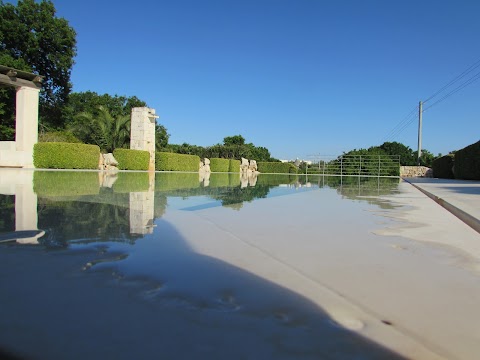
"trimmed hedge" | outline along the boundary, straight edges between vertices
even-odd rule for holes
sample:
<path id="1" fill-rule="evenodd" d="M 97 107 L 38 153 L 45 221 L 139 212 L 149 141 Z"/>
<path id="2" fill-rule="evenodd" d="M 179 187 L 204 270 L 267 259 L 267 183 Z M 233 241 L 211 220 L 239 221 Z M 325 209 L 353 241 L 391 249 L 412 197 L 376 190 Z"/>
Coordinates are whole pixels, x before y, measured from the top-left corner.
<path id="1" fill-rule="evenodd" d="M 118 168 L 122 170 L 148 170 L 149 166 L 150 156 L 149 152 L 144 150 L 138 150 L 118 148 L 113 151 L 113 157 L 117 160 L 118 164 Z"/>
<path id="2" fill-rule="evenodd" d="M 199 170 L 200 159 L 199 156 L 195 155 L 180 154 L 164 152 L 156 152 L 155 161 L 155 170 L 160 171 L 183 171 L 198 172 Z"/>
<path id="3" fill-rule="evenodd" d="M 219 158 L 211 158 L 210 161 L 210 168 L 211 172 L 228 172 L 229 170 L 229 166 L 230 162 L 229 159 Z"/>
<path id="4" fill-rule="evenodd" d="M 60 196 L 94 195 L 99 194 L 100 185 L 99 182 L 98 173 L 94 172 L 80 172 L 48 171 L 35 171 L 33 175 L 33 191 L 39 196 L 55 197 Z"/>
<path id="5" fill-rule="evenodd" d="M 229 164 L 229 169 L 228 171 L 232 173 L 238 173 L 240 172 L 240 168 L 241 162 L 240 160 L 230 159 Z"/>
<path id="6" fill-rule="evenodd" d="M 116 193 L 144 192 L 149 191 L 149 186 L 150 176 L 153 176 L 153 172 L 152 174 L 145 172 L 133 172 L 131 173 L 121 172 L 117 174 L 117 179 L 113 185 L 113 191 Z"/>
<path id="7" fill-rule="evenodd" d="M 99 164 L 100 150 L 97 145 L 91 145 L 75 143 L 47 142 L 45 143 L 36 143 L 34 146 L 34 151 L 33 155 L 34 165 L 37 168 L 66 169 L 98 169 Z"/>
<path id="8" fill-rule="evenodd" d="M 432 162 L 433 177 L 438 178 L 453 179 L 454 177 L 453 170 L 452 170 L 454 163 L 453 159 L 453 155 L 447 155 L 436 159 Z"/>
<path id="9" fill-rule="evenodd" d="M 294 165 L 290 163 L 272 162 L 258 162 L 257 165 L 258 171 L 261 173 L 276 173 L 287 174 L 291 173 L 295 174 L 297 173 L 297 169 Z"/>
<path id="10" fill-rule="evenodd" d="M 459 179 L 472 180 L 480 180 L 480 140 L 478 142 L 468 146 L 460 150 L 455 153 L 454 166 L 454 172 L 455 178 Z"/>

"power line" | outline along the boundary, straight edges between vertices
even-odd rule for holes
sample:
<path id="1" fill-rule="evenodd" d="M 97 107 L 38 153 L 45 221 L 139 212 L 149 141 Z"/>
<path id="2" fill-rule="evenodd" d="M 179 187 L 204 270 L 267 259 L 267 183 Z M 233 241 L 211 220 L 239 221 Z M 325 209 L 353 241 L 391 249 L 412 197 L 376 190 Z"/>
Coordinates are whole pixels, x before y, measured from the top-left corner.
<path id="1" fill-rule="evenodd" d="M 431 108 L 432 107 L 446 99 L 462 89 L 480 79 L 480 72 L 479 72 L 467 80 L 456 88 L 451 91 L 435 102 L 423 110 L 424 111 Z"/>
<path id="2" fill-rule="evenodd" d="M 476 68 L 480 67 L 480 59 L 466 69 L 460 74 L 445 85 L 425 100 L 422 102 L 425 103 L 429 101 L 435 97 L 443 91 L 458 81 L 463 78 L 468 74 L 475 70 Z"/>
<path id="3" fill-rule="evenodd" d="M 418 106 L 416 106 L 392 129 L 384 139 L 386 141 L 392 139 L 402 132 L 409 125 L 410 125 L 413 120 L 412 119 L 417 112 L 418 110 Z"/>

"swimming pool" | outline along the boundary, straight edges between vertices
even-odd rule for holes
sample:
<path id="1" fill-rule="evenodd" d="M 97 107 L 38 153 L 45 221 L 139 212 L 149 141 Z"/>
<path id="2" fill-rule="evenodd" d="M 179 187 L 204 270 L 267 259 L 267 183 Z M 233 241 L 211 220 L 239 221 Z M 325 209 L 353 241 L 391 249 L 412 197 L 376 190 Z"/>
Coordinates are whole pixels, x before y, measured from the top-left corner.
<path id="1" fill-rule="evenodd" d="M 401 237 L 401 229 L 417 226 L 401 217 L 413 207 L 399 200 L 415 195 L 399 179 L 272 175 L 243 179 L 237 174 L 212 174 L 207 180 L 196 174 L 123 172 L 110 176 L 96 172 L 5 170 L 0 171 L 0 242 L 0 261 L 3 305 L 0 310 L 1 347 L 5 350 L 28 358 L 51 359 L 117 358 L 206 358 L 261 359 L 440 358 L 452 354 L 451 348 L 440 341 L 449 333 L 429 329 L 437 325 L 433 319 L 445 304 L 437 296 L 461 283 L 459 305 L 473 307 L 465 299 L 475 299 L 480 293 L 477 273 L 469 266 L 458 266 L 459 253 L 442 247 Z M 477 334 L 467 326 L 464 331 L 471 331 L 472 351 Z M 455 323 L 452 315 L 444 318 Z M 457 347 L 469 348 L 464 342 Z"/>

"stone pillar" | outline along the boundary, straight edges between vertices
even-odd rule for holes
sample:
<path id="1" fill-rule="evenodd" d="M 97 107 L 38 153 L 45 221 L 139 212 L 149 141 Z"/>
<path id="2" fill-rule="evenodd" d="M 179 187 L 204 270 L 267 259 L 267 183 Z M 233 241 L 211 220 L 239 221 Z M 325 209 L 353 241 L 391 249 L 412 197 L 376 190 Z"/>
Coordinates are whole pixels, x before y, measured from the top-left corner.
<path id="1" fill-rule="evenodd" d="M 38 115 L 39 93 L 39 89 L 21 86 L 16 91 L 16 151 L 25 153 L 24 159 L 27 162 L 22 166 L 27 167 L 33 167 L 33 146 L 38 140 Z"/>
<path id="2" fill-rule="evenodd" d="M 132 108 L 131 119 L 131 133 L 130 148 L 136 150 L 145 150 L 149 151 L 150 155 L 149 171 L 155 171 L 155 130 L 156 118 L 159 118 L 155 114 L 155 109 L 144 107 Z"/>

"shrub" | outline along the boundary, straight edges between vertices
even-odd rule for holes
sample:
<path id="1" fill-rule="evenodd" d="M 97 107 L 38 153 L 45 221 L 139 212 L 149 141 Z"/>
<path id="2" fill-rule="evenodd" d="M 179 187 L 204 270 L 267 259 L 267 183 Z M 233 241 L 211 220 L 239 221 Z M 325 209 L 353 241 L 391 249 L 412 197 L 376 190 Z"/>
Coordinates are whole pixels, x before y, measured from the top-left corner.
<path id="1" fill-rule="evenodd" d="M 98 194 L 100 188 L 98 174 L 95 172 L 82 172 L 60 171 L 35 171 L 33 175 L 33 188 L 35 193 L 39 196 L 46 196 L 48 197 L 63 196 L 94 195 Z"/>
<path id="2" fill-rule="evenodd" d="M 148 151 L 142 150 L 136 150 L 130 149 L 118 148 L 113 151 L 113 157 L 117 160 L 118 164 L 118 168 L 122 170 L 148 170 L 149 168 L 150 155 Z"/>
<path id="3" fill-rule="evenodd" d="M 200 160 L 199 156 L 195 155 L 180 154 L 163 152 L 156 152 L 155 166 L 155 170 L 160 171 L 177 171 L 198 172 Z"/>
<path id="4" fill-rule="evenodd" d="M 214 158 L 210 159 L 210 166 L 211 172 L 228 172 L 229 170 L 229 166 L 230 162 L 229 159 L 217 158 Z"/>
<path id="5" fill-rule="evenodd" d="M 150 174 L 146 172 L 134 172 L 130 173 L 122 172 L 117 174 L 117 179 L 113 185 L 113 191 L 116 193 L 144 192 L 149 191 L 149 185 L 150 175 L 153 176 L 153 173 Z"/>
<path id="6" fill-rule="evenodd" d="M 468 146 L 460 150 L 455 153 L 454 164 L 454 172 L 455 178 L 459 179 L 472 180 L 480 180 L 480 140 L 478 142 Z"/>
<path id="7" fill-rule="evenodd" d="M 432 164 L 433 174 L 434 177 L 437 178 L 453 179 L 454 177 L 453 171 L 452 168 L 454 163 L 453 159 L 453 155 L 447 155 L 441 157 L 434 160 Z"/>
<path id="8" fill-rule="evenodd" d="M 57 142 L 78 143 L 83 143 L 79 139 L 74 136 L 72 132 L 64 130 L 60 131 L 55 131 L 40 133 L 38 136 L 38 141 L 41 142 Z"/>
<path id="9" fill-rule="evenodd" d="M 35 168 L 71 169 L 98 169 L 100 153 L 100 148 L 96 145 L 92 145 L 73 143 L 66 143 L 47 142 L 43 143 L 38 143 L 34 145 L 34 152 L 33 157 Z"/>
<path id="10" fill-rule="evenodd" d="M 229 164 L 229 169 L 228 171 L 232 173 L 239 173 L 240 171 L 240 164 L 241 164 L 240 160 L 230 159 Z"/>
<path id="11" fill-rule="evenodd" d="M 262 173 L 278 173 L 287 174 L 291 173 L 295 174 L 297 173 L 297 169 L 294 165 L 290 163 L 272 162 L 258 162 L 257 165 L 258 171 Z"/>

